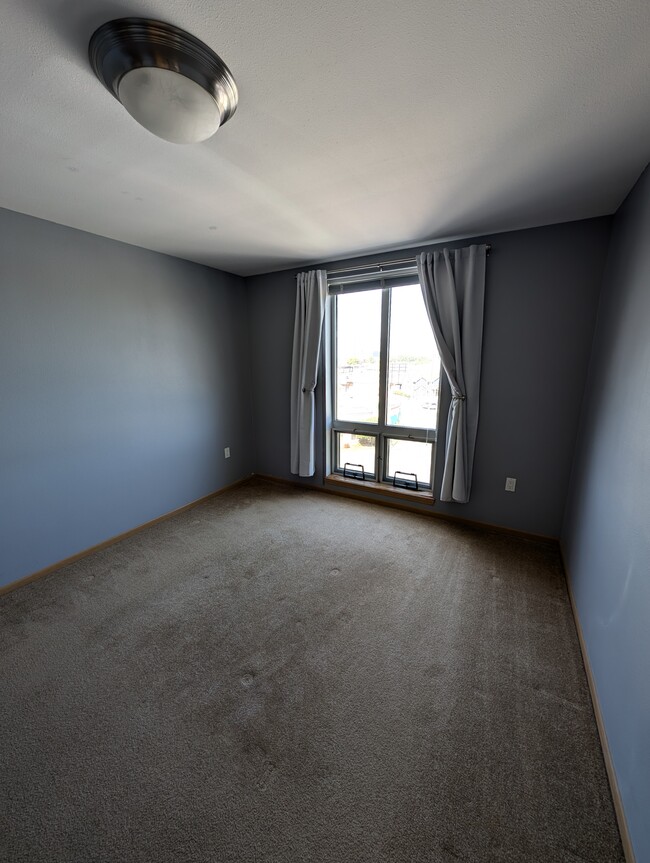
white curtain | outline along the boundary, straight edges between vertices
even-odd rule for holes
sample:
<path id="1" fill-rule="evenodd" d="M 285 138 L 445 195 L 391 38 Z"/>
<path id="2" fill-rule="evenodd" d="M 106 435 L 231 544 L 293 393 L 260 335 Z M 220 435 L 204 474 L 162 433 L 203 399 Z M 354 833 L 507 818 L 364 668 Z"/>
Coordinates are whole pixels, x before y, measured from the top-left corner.
<path id="1" fill-rule="evenodd" d="M 485 284 L 486 246 L 473 245 L 465 248 L 424 253 L 417 256 L 418 272 L 425 304 L 443 366 L 451 388 L 452 398 L 447 421 L 445 457 L 440 500 L 465 503 L 470 499 L 474 454 L 478 424 Z"/>
<path id="2" fill-rule="evenodd" d="M 315 472 L 314 433 L 314 415 L 315 403 L 314 392 L 316 385 L 324 314 L 327 295 L 327 273 L 323 270 L 298 273 L 291 382 L 291 473 L 305 477 L 312 476 Z"/>

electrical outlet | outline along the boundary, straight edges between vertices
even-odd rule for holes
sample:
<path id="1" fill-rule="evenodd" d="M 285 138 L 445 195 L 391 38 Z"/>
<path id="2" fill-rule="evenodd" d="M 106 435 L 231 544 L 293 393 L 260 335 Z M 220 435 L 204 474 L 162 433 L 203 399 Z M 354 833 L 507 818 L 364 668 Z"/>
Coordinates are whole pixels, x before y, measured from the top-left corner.
<path id="1" fill-rule="evenodd" d="M 231 456 L 230 447 L 225 447 L 224 450 L 224 456 L 227 460 Z"/>
<path id="2" fill-rule="evenodd" d="M 505 490 L 509 492 L 516 492 L 516 482 L 517 482 L 516 478 L 508 477 L 507 476 L 505 484 Z"/>

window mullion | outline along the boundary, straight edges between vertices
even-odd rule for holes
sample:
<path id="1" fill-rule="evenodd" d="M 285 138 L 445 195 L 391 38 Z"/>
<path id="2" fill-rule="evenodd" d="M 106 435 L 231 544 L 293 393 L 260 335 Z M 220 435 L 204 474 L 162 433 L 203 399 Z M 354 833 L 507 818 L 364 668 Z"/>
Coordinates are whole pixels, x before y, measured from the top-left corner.
<path id="1" fill-rule="evenodd" d="M 334 421 L 338 417 L 337 401 L 337 392 L 338 388 L 337 371 L 338 366 L 337 347 L 337 329 L 338 325 L 337 320 L 337 296 L 331 297 L 331 311 L 330 348 L 332 379 L 331 396 L 332 400 L 331 407 L 331 416 Z"/>
<path id="2" fill-rule="evenodd" d="M 378 428 L 378 434 L 376 458 L 377 469 L 376 474 L 378 483 L 384 480 L 384 457 L 386 425 L 386 415 L 388 372 L 388 340 L 390 317 L 390 288 L 384 287 L 382 293 L 380 352 L 380 374 Z"/>
<path id="3" fill-rule="evenodd" d="M 331 402 L 330 408 L 331 410 L 332 428 L 329 436 L 330 457 L 332 468 L 336 470 L 337 464 L 336 434 L 334 432 L 335 425 L 337 418 L 337 391 L 338 387 L 337 372 L 338 365 L 337 358 L 337 297 L 333 295 L 330 299 L 331 326 L 330 327 L 330 370 L 331 384 L 330 388 Z"/>

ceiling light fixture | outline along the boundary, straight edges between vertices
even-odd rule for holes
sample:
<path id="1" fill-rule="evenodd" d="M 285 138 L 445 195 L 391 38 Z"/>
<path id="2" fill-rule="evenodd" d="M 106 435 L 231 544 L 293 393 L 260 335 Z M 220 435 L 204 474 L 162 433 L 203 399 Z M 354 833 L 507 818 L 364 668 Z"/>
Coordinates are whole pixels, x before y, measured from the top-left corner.
<path id="1" fill-rule="evenodd" d="M 215 52 L 191 34 L 166 23 L 147 19 L 128 17 L 107 22 L 95 31 L 89 42 L 89 57 L 92 68 L 99 79 L 122 104 L 135 120 L 157 136 L 174 143 L 196 143 L 207 139 L 232 116 L 237 106 L 238 92 L 234 79 L 228 68 Z"/>

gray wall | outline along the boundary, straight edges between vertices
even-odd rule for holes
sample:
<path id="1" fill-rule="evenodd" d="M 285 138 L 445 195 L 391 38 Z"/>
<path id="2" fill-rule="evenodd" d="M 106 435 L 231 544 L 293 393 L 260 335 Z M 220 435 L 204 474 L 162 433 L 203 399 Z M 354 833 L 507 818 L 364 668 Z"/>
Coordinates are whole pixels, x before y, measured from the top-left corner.
<path id="1" fill-rule="evenodd" d="M 650 506 L 650 167 L 644 174 L 615 217 L 574 470 L 563 534 L 566 562 L 596 686 L 610 748 L 638 863 L 650 862 Z"/>
<path id="2" fill-rule="evenodd" d="M 611 220 L 603 218 L 476 238 L 493 244 L 487 270 L 481 407 L 472 496 L 469 505 L 436 504 L 436 510 L 466 518 L 548 536 L 559 536 L 571 466 Z M 247 279 L 252 343 L 254 425 L 257 431 L 255 472 L 293 479 L 289 471 L 289 393 L 296 269 Z M 385 254 L 330 264 L 334 267 L 392 257 Z M 518 478 L 517 493 L 504 492 L 505 476 Z M 321 439 L 317 442 L 319 462 L 315 478 L 306 482 L 322 483 Z M 441 478 L 442 445 L 438 449 L 437 483 Z M 403 250 L 391 256 L 404 259 L 408 253 Z M 432 247 L 419 247 L 411 253 Z"/>
<path id="3" fill-rule="evenodd" d="M 241 278 L 0 209 L 0 584 L 8 583 L 207 494 L 250 473 L 253 469 L 245 288 Z M 232 447 L 232 459 L 224 461 L 223 446 Z"/>

